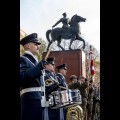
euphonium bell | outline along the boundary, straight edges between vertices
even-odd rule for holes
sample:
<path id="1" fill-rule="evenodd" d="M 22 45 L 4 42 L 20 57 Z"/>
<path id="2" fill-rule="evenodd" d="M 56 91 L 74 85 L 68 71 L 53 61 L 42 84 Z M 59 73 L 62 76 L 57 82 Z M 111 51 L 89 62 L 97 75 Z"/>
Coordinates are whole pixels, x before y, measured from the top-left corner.
<path id="1" fill-rule="evenodd" d="M 78 105 L 74 106 L 71 106 L 67 109 L 66 120 L 83 120 L 83 109 Z"/>

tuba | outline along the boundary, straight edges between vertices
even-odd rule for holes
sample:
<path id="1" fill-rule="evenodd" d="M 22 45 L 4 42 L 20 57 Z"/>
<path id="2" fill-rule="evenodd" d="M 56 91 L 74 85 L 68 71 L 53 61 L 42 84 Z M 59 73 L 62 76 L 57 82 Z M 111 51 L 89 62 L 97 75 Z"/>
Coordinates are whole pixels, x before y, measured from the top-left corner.
<path id="1" fill-rule="evenodd" d="M 69 106 L 71 107 L 67 108 L 66 119 L 67 120 L 83 120 L 83 109 L 79 106 L 81 105 L 77 105 L 73 106 Z"/>

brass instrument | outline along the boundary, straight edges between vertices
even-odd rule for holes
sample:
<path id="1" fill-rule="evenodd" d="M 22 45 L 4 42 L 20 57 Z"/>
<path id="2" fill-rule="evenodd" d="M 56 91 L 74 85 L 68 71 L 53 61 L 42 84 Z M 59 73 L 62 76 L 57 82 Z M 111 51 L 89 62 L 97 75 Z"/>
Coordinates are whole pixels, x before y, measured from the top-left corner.
<path id="1" fill-rule="evenodd" d="M 52 79 L 48 79 L 46 80 L 45 81 L 45 86 L 50 86 L 54 84 L 55 83 Z"/>
<path id="2" fill-rule="evenodd" d="M 68 107 L 66 116 L 66 120 L 83 120 L 83 109 L 79 106 L 81 105 L 76 105 Z"/>
<path id="3" fill-rule="evenodd" d="M 45 86 L 50 86 L 54 84 L 55 83 L 59 84 L 60 83 L 51 76 L 50 77 L 50 78 L 46 80 L 45 81 Z"/>

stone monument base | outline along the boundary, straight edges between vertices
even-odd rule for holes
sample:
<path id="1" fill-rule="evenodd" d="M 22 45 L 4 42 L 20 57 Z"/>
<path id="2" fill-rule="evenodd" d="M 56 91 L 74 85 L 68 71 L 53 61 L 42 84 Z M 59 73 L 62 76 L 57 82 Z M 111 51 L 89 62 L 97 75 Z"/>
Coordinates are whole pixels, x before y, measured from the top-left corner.
<path id="1" fill-rule="evenodd" d="M 55 59 L 55 66 L 57 66 L 61 64 L 66 63 L 67 65 L 67 75 L 65 77 L 68 84 L 70 82 L 69 77 L 74 74 L 74 75 L 81 76 L 81 75 L 85 77 L 86 77 L 86 71 L 85 58 L 85 54 L 82 50 L 78 49 L 79 50 L 73 50 L 57 51 L 51 51 L 48 57 L 54 57 Z M 42 58 L 43 56 L 43 60 L 44 59 L 47 53 L 48 52 L 44 52 Z M 57 73 L 57 69 L 55 68 L 56 73 Z"/>

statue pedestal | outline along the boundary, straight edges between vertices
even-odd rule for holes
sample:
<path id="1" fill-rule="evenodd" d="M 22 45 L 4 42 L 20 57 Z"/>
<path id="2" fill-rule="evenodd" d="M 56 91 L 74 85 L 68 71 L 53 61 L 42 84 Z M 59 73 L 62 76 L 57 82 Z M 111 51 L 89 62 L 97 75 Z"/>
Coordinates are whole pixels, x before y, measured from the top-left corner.
<path id="1" fill-rule="evenodd" d="M 65 77 L 68 84 L 70 82 L 69 77 L 72 75 L 82 76 L 81 75 L 85 77 L 86 77 L 86 71 L 85 58 L 85 54 L 82 50 L 78 49 L 80 50 L 73 50 L 57 51 L 51 51 L 48 57 L 54 57 L 55 59 L 55 66 L 57 66 L 61 64 L 66 63 L 67 65 L 67 75 Z M 44 59 L 47 53 L 48 52 L 44 52 L 42 58 L 43 56 L 43 60 Z M 57 69 L 55 68 L 56 73 L 57 73 Z"/>

